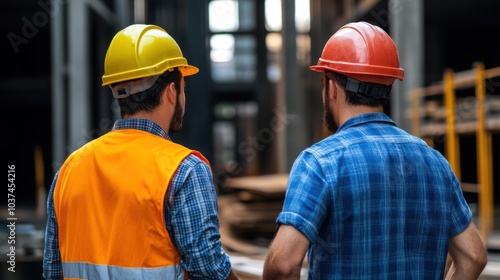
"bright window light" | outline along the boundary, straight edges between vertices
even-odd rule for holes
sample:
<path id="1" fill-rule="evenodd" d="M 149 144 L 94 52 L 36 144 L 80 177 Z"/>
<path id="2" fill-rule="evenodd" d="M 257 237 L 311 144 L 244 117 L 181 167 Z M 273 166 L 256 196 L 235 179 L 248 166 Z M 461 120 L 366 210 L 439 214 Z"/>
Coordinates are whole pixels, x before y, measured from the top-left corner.
<path id="1" fill-rule="evenodd" d="M 298 32 L 308 32 L 310 29 L 310 1 L 308 0 L 295 0 L 295 20 L 296 28 Z"/>
<path id="2" fill-rule="evenodd" d="M 216 0 L 209 3 L 209 27 L 212 32 L 228 32 L 237 31 L 239 26 L 238 9 L 238 2 L 233 0 Z"/>
<path id="3" fill-rule="evenodd" d="M 282 48 L 282 38 L 281 34 L 277 33 L 268 33 L 266 37 L 266 45 L 268 50 L 272 52 L 278 53 L 281 52 Z"/>
<path id="4" fill-rule="evenodd" d="M 221 34 L 219 35 L 215 35 L 211 36 L 210 41 L 211 50 L 210 57 L 213 62 L 228 62 L 232 60 L 234 55 L 234 49 L 235 41 L 233 35 L 225 34 Z"/>
<path id="5" fill-rule="evenodd" d="M 266 29 L 269 31 L 280 31 L 282 28 L 282 17 L 281 0 L 265 0 L 265 11 Z"/>

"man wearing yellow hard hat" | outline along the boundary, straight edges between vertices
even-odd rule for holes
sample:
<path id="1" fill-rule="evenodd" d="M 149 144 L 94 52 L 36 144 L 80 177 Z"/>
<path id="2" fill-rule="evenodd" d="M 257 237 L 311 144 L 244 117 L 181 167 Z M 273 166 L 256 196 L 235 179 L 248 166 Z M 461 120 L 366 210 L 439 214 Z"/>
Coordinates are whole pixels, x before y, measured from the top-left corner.
<path id="1" fill-rule="evenodd" d="M 48 216 L 43 267 L 45 279 L 239 279 L 232 270 L 228 256 L 221 247 L 217 210 L 217 199 L 208 160 L 200 153 L 172 142 L 168 134 L 181 130 L 186 99 L 184 94 L 185 82 L 184 77 L 196 74 L 199 69 L 188 64 L 175 40 L 159 26 L 136 24 L 127 27 L 116 34 L 108 49 L 104 64 L 103 86 L 109 86 L 119 105 L 122 119 L 116 121 L 112 131 L 90 142 L 70 155 L 54 178 L 48 198 Z"/>

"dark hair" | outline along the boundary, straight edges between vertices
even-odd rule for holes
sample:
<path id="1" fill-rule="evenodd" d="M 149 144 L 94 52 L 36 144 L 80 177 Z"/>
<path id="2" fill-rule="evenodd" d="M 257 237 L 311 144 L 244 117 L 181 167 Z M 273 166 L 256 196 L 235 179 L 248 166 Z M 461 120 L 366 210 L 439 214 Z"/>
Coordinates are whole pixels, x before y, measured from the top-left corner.
<path id="1" fill-rule="evenodd" d="M 167 71 L 160 75 L 154 84 L 148 89 L 138 93 L 130 95 L 129 97 L 121 99 L 117 99 L 120 109 L 120 114 L 122 118 L 128 115 L 132 115 L 138 112 L 142 111 L 151 112 L 160 104 L 161 100 L 161 95 L 163 91 L 167 85 L 173 82 L 177 92 L 177 94 L 180 94 L 180 83 L 182 76 L 177 67 L 172 71 Z"/>
<path id="2" fill-rule="evenodd" d="M 346 103 L 350 105 L 362 105 L 366 106 L 373 107 L 383 106 L 387 104 L 389 100 L 389 97 L 385 98 L 375 98 L 375 97 L 359 93 L 346 90 L 346 86 L 348 78 L 344 75 L 336 72 L 329 71 L 325 74 L 332 73 L 333 77 L 338 83 L 345 92 L 346 94 Z M 327 83 L 330 78 L 329 75 L 325 75 L 327 78 Z M 393 86 L 388 86 L 391 87 Z"/>

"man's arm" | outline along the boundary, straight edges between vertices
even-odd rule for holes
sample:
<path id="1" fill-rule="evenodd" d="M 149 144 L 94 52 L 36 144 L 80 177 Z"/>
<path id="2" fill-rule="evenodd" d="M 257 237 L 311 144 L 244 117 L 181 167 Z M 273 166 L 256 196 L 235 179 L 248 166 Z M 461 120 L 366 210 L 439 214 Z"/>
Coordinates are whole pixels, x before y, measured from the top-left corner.
<path id="1" fill-rule="evenodd" d="M 236 275 L 232 270 L 229 258 L 221 246 L 219 229 L 217 196 L 209 167 L 198 158 L 192 155 L 185 159 L 176 172 L 169 190 L 170 194 L 166 198 L 166 217 L 167 229 L 181 256 L 181 264 L 188 273 L 192 279 L 238 279 Z"/>
<path id="2" fill-rule="evenodd" d="M 58 227 L 55 214 L 53 198 L 54 189 L 57 181 L 58 174 L 56 174 L 54 178 L 48 195 L 47 202 L 47 222 L 45 236 L 44 254 L 43 261 L 43 277 L 48 280 L 63 279 L 63 275 L 61 258 L 59 249 L 58 236 Z"/>
<path id="3" fill-rule="evenodd" d="M 263 279 L 277 280 L 284 279 L 300 279 L 300 272 L 303 261 L 309 245 L 309 240 L 300 232 L 292 226 L 286 225 L 281 225 L 270 247 L 270 249 L 265 261 Z"/>
<path id="4" fill-rule="evenodd" d="M 472 221 L 464 231 L 450 239 L 449 246 L 449 254 L 453 261 L 446 277 L 446 279 L 477 279 L 487 263 L 487 254 L 485 246 L 479 235 Z"/>

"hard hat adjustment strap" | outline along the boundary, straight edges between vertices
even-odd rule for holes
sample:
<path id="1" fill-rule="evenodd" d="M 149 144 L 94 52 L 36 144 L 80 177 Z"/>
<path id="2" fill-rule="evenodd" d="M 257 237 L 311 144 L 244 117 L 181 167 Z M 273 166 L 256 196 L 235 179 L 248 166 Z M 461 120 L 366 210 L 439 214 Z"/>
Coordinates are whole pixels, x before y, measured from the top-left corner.
<path id="1" fill-rule="evenodd" d="M 358 93 L 378 99 L 388 98 L 391 90 L 391 86 L 387 86 L 369 83 L 363 82 L 358 81 L 348 77 L 345 87 L 345 90 L 351 92 Z"/>
<path id="2" fill-rule="evenodd" d="M 108 86 L 111 88 L 114 98 L 120 99 L 125 98 L 133 94 L 141 92 L 146 90 L 152 87 L 158 78 L 160 76 L 158 75 L 155 76 L 147 77 L 132 81 L 125 82 L 112 86 L 113 85 Z"/>

